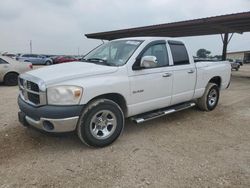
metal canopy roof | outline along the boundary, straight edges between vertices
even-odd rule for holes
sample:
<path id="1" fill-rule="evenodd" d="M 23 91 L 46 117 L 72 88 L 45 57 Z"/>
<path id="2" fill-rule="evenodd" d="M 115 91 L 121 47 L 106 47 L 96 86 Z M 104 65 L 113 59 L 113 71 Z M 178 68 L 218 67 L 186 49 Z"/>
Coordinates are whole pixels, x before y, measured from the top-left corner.
<path id="1" fill-rule="evenodd" d="M 156 25 L 141 27 L 126 29 L 105 32 L 86 34 L 85 36 L 88 38 L 108 40 L 113 40 L 113 39 L 129 37 L 146 36 L 153 36 L 174 37 L 178 37 L 195 36 L 216 34 L 229 33 L 241 33 L 245 32 L 250 31 L 250 12 L 243 12 L 241 13 L 231 14 L 219 16 L 190 20 L 178 22 L 169 23 Z"/>

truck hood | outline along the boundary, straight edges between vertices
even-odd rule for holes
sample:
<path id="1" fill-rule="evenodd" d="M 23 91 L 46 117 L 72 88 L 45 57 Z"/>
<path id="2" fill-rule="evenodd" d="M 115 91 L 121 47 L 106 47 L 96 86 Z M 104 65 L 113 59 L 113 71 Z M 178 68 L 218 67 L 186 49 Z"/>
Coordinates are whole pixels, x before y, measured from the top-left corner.
<path id="1" fill-rule="evenodd" d="M 25 73 L 35 77 L 36 77 L 44 81 L 46 85 L 54 83 L 61 82 L 73 79 L 86 77 L 99 75 L 108 74 L 118 71 L 118 67 L 114 67 L 110 66 L 100 65 L 92 63 L 80 62 L 71 62 L 69 63 L 65 63 L 57 65 L 53 65 L 31 71 L 27 73 Z"/>

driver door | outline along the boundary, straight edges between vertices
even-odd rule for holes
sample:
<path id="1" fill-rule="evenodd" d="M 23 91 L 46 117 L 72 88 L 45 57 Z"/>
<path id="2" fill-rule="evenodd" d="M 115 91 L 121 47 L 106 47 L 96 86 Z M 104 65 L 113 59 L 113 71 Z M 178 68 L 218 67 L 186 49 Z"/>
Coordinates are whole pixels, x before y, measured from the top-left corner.
<path id="1" fill-rule="evenodd" d="M 131 110 L 130 115 L 134 115 L 153 110 L 165 107 L 170 105 L 171 100 L 173 76 L 172 77 L 173 72 L 169 66 L 169 61 L 167 49 L 165 41 L 158 41 L 152 43 L 145 47 L 142 54 L 139 59 L 145 56 L 155 56 L 157 59 L 157 67 L 145 68 L 133 71 L 133 75 L 129 77 L 130 85 L 131 104 L 130 108 Z"/>

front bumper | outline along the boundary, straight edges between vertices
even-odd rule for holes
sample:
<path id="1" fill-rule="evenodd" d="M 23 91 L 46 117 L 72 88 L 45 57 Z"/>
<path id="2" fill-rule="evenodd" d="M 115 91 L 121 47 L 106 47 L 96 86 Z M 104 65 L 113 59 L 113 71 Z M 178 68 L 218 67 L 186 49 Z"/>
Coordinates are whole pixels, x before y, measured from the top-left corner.
<path id="1" fill-rule="evenodd" d="M 18 114 L 19 120 L 24 126 L 28 126 L 30 125 L 41 130 L 48 132 L 60 133 L 61 132 L 70 132 L 75 130 L 78 122 L 79 117 L 84 107 L 83 105 L 63 106 L 56 106 L 48 105 L 39 107 L 35 107 L 25 102 L 19 97 L 18 98 L 18 103 L 20 110 Z"/>

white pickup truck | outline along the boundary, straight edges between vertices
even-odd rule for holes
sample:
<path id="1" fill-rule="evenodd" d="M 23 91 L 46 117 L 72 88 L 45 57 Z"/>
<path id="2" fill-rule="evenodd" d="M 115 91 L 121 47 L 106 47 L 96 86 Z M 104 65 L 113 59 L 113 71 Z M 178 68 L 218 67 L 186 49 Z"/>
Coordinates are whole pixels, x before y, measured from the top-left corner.
<path id="1" fill-rule="evenodd" d="M 18 114 L 19 120 L 24 126 L 31 126 L 47 132 L 65 132 L 76 131 L 82 142 L 88 145 L 98 147 L 103 147 L 110 144 L 118 138 L 124 128 L 125 118 L 131 118 L 134 122 L 139 123 L 197 105 L 201 110 L 210 111 L 216 107 L 219 99 L 220 90 L 225 89 L 229 86 L 231 74 L 231 67 L 229 62 L 202 62 L 194 63 L 193 59 L 182 41 L 173 38 L 151 37 L 137 37 L 114 40 L 103 44 L 86 55 L 82 61 L 51 66 L 31 71 L 24 74 L 20 75 L 19 80 L 20 94 L 18 98 L 18 102 L 20 110 Z"/>

